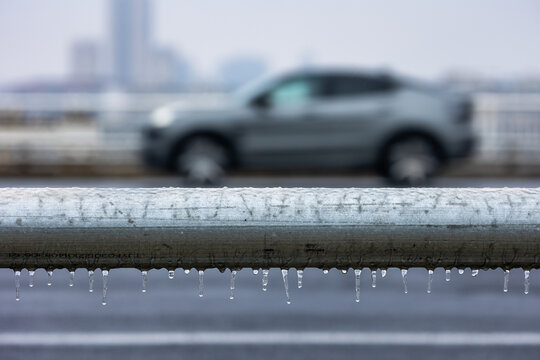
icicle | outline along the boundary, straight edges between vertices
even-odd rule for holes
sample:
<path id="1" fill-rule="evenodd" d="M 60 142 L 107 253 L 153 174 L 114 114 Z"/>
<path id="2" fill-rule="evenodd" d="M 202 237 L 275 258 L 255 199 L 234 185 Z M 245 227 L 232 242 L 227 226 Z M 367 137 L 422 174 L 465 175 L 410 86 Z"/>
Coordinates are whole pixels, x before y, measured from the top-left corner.
<path id="1" fill-rule="evenodd" d="M 407 282 L 407 274 L 408 270 L 406 269 L 402 269 L 401 272 L 403 281 L 404 289 L 404 293 L 406 294 L 408 293 Z"/>
<path id="2" fill-rule="evenodd" d="M 427 293 L 429 294 L 431 293 L 432 283 L 433 275 L 434 271 L 430 269 L 428 271 L 428 276 Z"/>
<path id="3" fill-rule="evenodd" d="M 94 278 L 94 272 L 93 270 L 89 270 L 88 272 L 89 282 L 89 292 L 91 293 L 93 292 Z"/>
<path id="4" fill-rule="evenodd" d="M 297 270 L 297 284 L 298 288 L 302 288 L 303 282 L 303 270 Z"/>
<path id="5" fill-rule="evenodd" d="M 253 269 L 252 271 L 253 275 L 257 275 L 259 272 L 259 270 L 257 269 Z"/>
<path id="6" fill-rule="evenodd" d="M 376 280 L 377 272 L 376 270 L 372 270 L 371 272 L 372 284 L 372 288 L 375 288 L 376 286 Z"/>
<path id="7" fill-rule="evenodd" d="M 263 291 L 267 291 L 268 280 L 269 270 L 267 269 L 263 269 L 262 272 L 262 289 Z"/>
<path id="8" fill-rule="evenodd" d="M 381 277 L 383 278 L 387 275 L 387 271 L 386 269 L 382 269 L 381 272 Z"/>
<path id="9" fill-rule="evenodd" d="M 341 270 L 342 274 L 347 274 L 348 270 L 347 269 L 343 269 Z"/>
<path id="10" fill-rule="evenodd" d="M 20 299 L 20 276 L 21 272 L 19 271 L 15 271 L 15 283 L 16 297 L 16 301 L 19 301 Z"/>
<path id="11" fill-rule="evenodd" d="M 52 284 L 52 280 L 53 272 L 54 271 L 51 270 L 47 271 L 48 276 L 47 285 L 47 286 L 51 286 Z"/>
<path id="12" fill-rule="evenodd" d="M 102 270 L 103 284 L 103 288 L 102 305 L 106 305 L 107 304 L 106 295 L 107 297 L 108 283 L 109 271 L 107 270 Z"/>
<path id="13" fill-rule="evenodd" d="M 204 279 L 204 270 L 200 270 L 198 271 L 199 279 L 199 297 L 203 297 Z"/>
<path id="14" fill-rule="evenodd" d="M 445 276 L 446 276 L 445 280 L 448 282 L 450 281 L 451 277 L 451 269 L 446 269 L 445 272 Z"/>
<path id="15" fill-rule="evenodd" d="M 237 272 L 236 270 L 232 270 L 231 272 L 230 287 L 230 293 L 229 297 L 232 301 L 234 299 L 235 281 L 236 276 Z"/>
<path id="16" fill-rule="evenodd" d="M 355 301 L 358 302 L 360 301 L 360 283 L 361 269 L 356 269 L 354 270 L 355 274 Z"/>
<path id="17" fill-rule="evenodd" d="M 466 270 L 462 269 L 458 269 L 458 273 L 461 275 L 465 273 L 463 272 Z"/>
<path id="18" fill-rule="evenodd" d="M 144 293 L 146 293 L 147 289 L 147 280 L 148 280 L 147 276 L 148 272 L 146 270 L 142 270 L 144 271 L 141 271 L 142 281 L 142 287 L 141 291 Z"/>
<path id="19" fill-rule="evenodd" d="M 69 286 L 72 287 L 73 287 L 74 283 L 74 277 L 75 273 L 74 271 L 70 271 L 69 273 L 70 275 L 69 282 Z"/>
<path id="20" fill-rule="evenodd" d="M 288 305 L 289 304 L 291 303 L 289 292 L 288 279 L 288 270 L 286 269 L 281 269 L 284 285 L 286 297 L 286 301 Z"/>
<path id="21" fill-rule="evenodd" d="M 510 272 L 509 270 L 505 270 L 504 273 L 504 279 L 503 290 L 504 292 L 508 292 L 508 288 L 509 276 Z"/>
<path id="22" fill-rule="evenodd" d="M 529 283 L 530 275 L 530 271 L 528 270 L 524 270 L 524 294 L 528 294 L 529 293 L 529 289 L 530 281 Z"/>
<path id="23" fill-rule="evenodd" d="M 472 277 L 476 277 L 479 273 L 479 270 L 475 269 L 474 268 L 471 272 Z"/>
<path id="24" fill-rule="evenodd" d="M 324 269 L 323 271 L 323 275 L 324 273 L 325 275 L 329 273 L 329 270 L 328 269 Z"/>
<path id="25" fill-rule="evenodd" d="M 175 274 L 175 270 L 169 270 L 168 273 L 168 278 L 172 280 L 173 279 Z"/>
<path id="26" fill-rule="evenodd" d="M 33 270 L 29 270 L 29 284 L 28 284 L 30 288 L 34 287 L 34 279 L 35 271 Z"/>
<path id="27" fill-rule="evenodd" d="M 190 269 L 184 269 L 184 273 L 187 275 L 190 273 Z"/>

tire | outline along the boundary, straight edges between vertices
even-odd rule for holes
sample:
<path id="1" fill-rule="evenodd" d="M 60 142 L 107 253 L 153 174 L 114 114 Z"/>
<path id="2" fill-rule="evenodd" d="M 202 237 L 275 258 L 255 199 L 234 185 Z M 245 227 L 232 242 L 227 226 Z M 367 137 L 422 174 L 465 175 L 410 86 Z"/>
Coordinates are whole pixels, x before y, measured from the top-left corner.
<path id="1" fill-rule="evenodd" d="M 385 149 L 383 157 L 383 174 L 394 184 L 405 186 L 417 186 L 424 185 L 429 179 L 435 175 L 441 164 L 441 160 L 436 147 L 434 143 L 425 137 L 419 136 L 409 136 L 392 141 Z"/>
<path id="2" fill-rule="evenodd" d="M 183 176 L 186 183 L 193 185 L 210 185 L 218 183 L 224 174 L 230 162 L 229 152 L 225 146 L 212 138 L 204 136 L 197 136 L 187 140 L 182 146 L 175 159 L 175 165 L 177 172 Z"/>

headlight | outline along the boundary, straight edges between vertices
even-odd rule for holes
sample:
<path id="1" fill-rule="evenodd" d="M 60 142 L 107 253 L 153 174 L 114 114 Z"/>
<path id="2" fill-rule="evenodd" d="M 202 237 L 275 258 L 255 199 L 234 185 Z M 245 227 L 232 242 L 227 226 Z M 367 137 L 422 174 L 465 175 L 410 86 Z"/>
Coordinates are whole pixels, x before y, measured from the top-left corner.
<path id="1" fill-rule="evenodd" d="M 151 118 L 152 125 L 156 126 L 157 127 L 165 127 L 169 125 L 173 122 L 174 118 L 174 112 L 167 108 L 159 108 L 152 113 Z"/>

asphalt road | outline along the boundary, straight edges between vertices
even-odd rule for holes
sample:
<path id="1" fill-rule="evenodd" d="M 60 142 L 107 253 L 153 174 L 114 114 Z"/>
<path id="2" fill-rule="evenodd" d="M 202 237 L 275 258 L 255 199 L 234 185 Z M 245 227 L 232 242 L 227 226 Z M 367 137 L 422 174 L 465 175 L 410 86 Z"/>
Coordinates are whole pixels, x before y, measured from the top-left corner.
<path id="1" fill-rule="evenodd" d="M 411 269 L 408 275 L 408 293 L 404 295 L 401 275 L 398 269 L 390 269 L 385 279 L 377 272 L 377 287 L 372 289 L 369 271 L 365 268 L 362 274 L 361 302 L 354 302 L 354 275 L 333 270 L 327 275 L 316 269 L 306 270 L 302 289 L 296 288 L 296 270 L 289 271 L 289 282 L 292 304 L 286 305 L 283 283 L 279 269 L 272 269 L 267 293 L 261 290 L 261 274 L 255 275 L 247 268 L 238 273 L 234 300 L 229 299 L 230 273 L 212 270 L 205 272 L 204 297 L 198 297 L 198 275 L 193 271 L 187 275 L 179 269 L 171 281 L 164 269 L 149 271 L 147 293 L 141 293 L 141 273 L 133 269 L 111 270 L 106 307 L 101 304 L 101 272 L 96 272 L 94 293 L 88 293 L 88 277 L 84 268 L 75 272 L 75 286 L 69 288 L 69 273 L 65 270 L 55 270 L 52 286 L 47 286 L 47 274 L 42 270 L 37 271 L 34 288 L 28 288 L 28 273 L 23 271 L 21 282 L 21 301 L 16 302 L 13 271 L 0 269 L 0 359 L 158 359 L 167 358 L 188 359 L 330 359 L 360 357 L 379 359 L 532 359 L 540 357 L 540 271 L 531 271 L 531 293 L 523 295 L 523 272 L 518 269 L 511 271 L 509 293 L 503 293 L 503 270 L 482 272 L 474 279 L 469 268 L 461 275 L 454 268 L 450 282 L 445 282 L 442 268 L 435 272 L 432 295 L 426 293 L 427 275 L 425 269 Z M 152 178 L 98 179 L 62 179 L 12 178 L 0 179 L 0 186 L 87 186 L 116 187 L 177 186 L 176 178 Z M 235 177 L 226 180 L 226 186 L 384 186 L 377 178 L 353 177 L 284 178 Z M 432 186 L 463 187 L 540 186 L 540 179 L 437 179 Z"/>

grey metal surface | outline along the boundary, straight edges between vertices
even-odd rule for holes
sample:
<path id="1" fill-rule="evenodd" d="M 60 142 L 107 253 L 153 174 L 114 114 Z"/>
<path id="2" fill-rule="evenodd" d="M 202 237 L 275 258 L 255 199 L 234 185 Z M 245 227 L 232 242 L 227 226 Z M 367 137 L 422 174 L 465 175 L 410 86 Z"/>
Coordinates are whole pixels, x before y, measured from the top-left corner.
<path id="1" fill-rule="evenodd" d="M 540 263 L 540 189 L 406 189 L 250 188 L 192 189 L 180 188 L 108 189 L 76 188 L 44 189 L 0 188 L 0 267 L 20 268 L 102 268 L 133 267 L 141 269 L 160 268 L 268 268 L 274 267 L 291 268 L 317 267 L 325 269 L 409 267 L 538 268 Z"/>

